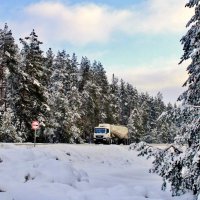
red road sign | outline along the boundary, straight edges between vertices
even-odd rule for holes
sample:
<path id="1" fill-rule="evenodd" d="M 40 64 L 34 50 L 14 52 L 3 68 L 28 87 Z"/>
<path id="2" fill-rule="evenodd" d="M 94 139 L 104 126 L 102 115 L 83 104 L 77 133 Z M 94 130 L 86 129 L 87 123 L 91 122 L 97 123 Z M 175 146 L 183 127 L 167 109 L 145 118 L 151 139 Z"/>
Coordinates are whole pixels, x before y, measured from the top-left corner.
<path id="1" fill-rule="evenodd" d="M 37 121 L 33 121 L 32 124 L 32 129 L 35 130 L 39 129 L 39 122 Z"/>

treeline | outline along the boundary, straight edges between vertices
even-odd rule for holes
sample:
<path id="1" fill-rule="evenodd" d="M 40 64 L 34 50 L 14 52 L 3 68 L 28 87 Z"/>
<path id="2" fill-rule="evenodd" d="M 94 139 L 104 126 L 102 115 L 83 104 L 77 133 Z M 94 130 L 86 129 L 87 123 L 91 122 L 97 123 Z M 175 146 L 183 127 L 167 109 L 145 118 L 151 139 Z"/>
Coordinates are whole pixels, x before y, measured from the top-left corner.
<path id="1" fill-rule="evenodd" d="M 38 141 L 43 142 L 56 142 L 81 143 L 91 137 L 94 127 L 101 123 L 119 124 L 128 126 L 131 137 L 136 142 L 142 140 L 149 142 L 170 142 L 174 139 L 175 131 L 169 127 L 176 126 L 176 122 L 165 118 L 157 119 L 163 112 L 175 109 L 171 104 L 165 105 L 162 99 L 162 94 L 158 93 L 156 97 L 152 97 L 147 93 L 140 93 L 130 84 L 121 79 L 120 81 L 113 73 L 112 81 L 109 84 L 105 69 L 101 63 L 96 61 L 92 62 L 86 57 L 82 57 L 80 62 L 77 61 L 77 56 L 74 54 L 70 56 L 65 50 L 58 51 L 56 56 L 50 48 L 45 54 L 41 49 L 41 44 L 34 30 L 31 33 L 28 37 L 19 40 L 23 47 L 20 50 L 16 43 L 6 23 L 4 29 L 0 30 L 0 53 L 1 99 L 0 142 L 33 142 L 33 132 L 31 129 L 31 121 L 38 120 L 41 126 L 38 136 Z"/>

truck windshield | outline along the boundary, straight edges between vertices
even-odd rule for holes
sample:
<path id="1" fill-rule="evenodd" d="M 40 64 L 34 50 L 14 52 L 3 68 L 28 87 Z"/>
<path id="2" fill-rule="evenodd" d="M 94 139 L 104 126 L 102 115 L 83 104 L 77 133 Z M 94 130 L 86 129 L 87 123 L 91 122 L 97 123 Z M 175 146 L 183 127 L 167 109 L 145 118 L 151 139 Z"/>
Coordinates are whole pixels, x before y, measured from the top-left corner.
<path id="1" fill-rule="evenodd" d="M 106 133 L 106 129 L 104 128 L 95 128 L 95 131 L 93 131 L 97 134 L 105 134 Z"/>

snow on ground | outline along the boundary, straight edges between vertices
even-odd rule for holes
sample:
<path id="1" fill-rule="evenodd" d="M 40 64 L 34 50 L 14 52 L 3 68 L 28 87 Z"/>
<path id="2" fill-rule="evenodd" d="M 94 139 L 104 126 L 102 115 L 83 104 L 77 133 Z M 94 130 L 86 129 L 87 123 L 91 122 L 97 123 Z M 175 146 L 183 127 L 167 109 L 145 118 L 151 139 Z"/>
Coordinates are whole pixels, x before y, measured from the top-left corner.
<path id="1" fill-rule="evenodd" d="M 73 145 L 65 144 L 37 145 L 34 149 L 33 145 L 24 145 L 16 146 L 12 144 L 0 144 L 0 200 L 147 200 L 191 200 L 192 196 L 188 195 L 177 197 L 172 197 L 169 190 L 164 192 L 160 190 L 162 182 L 160 177 L 154 174 L 147 173 L 151 165 L 151 161 L 141 157 L 137 157 L 137 152 L 128 150 L 128 146 L 106 145 Z"/>

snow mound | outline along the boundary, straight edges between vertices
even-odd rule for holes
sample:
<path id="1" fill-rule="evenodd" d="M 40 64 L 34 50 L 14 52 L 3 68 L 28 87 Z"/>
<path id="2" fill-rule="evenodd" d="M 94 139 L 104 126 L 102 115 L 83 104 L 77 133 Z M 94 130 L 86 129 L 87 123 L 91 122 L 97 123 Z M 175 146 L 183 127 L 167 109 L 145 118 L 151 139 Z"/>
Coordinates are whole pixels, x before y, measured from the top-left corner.
<path id="1" fill-rule="evenodd" d="M 82 170 L 77 170 L 73 167 L 69 161 L 60 159 L 57 155 L 51 152 L 44 149 L 40 149 L 27 147 L 18 147 L 11 145 L 3 144 L 5 145 L 0 145 L 0 172 L 1 176 L 0 183 L 0 199 L 3 200 L 12 199 L 11 196 L 15 197 L 19 197 L 20 200 L 24 196 L 29 195 L 28 200 L 32 194 L 28 194 L 29 192 L 33 193 L 35 190 L 40 192 L 42 191 L 46 194 L 45 190 L 49 190 L 49 188 L 64 188 L 64 189 L 68 188 L 74 189 L 79 182 L 88 182 L 88 178 L 87 173 Z M 12 196 L 10 193 L 12 190 Z M 6 193 L 6 198 L 5 196 L 4 192 Z M 36 188 L 40 188 L 39 190 Z M 50 191 L 47 193 L 51 193 Z"/>

